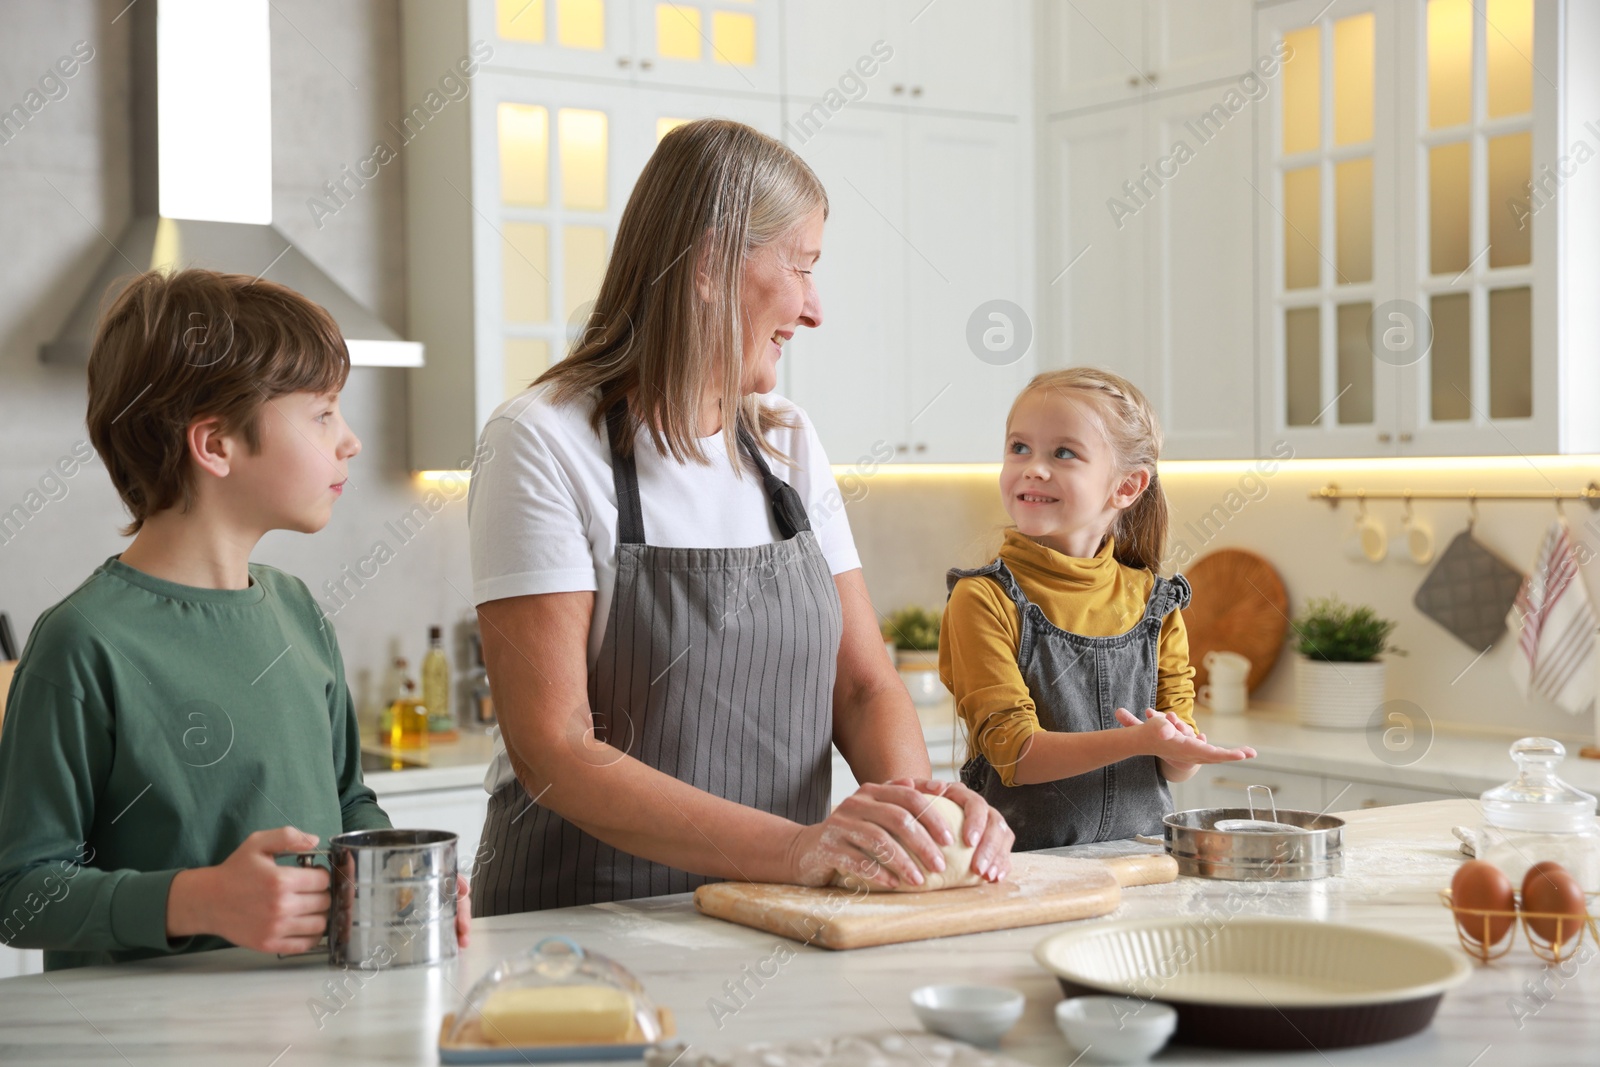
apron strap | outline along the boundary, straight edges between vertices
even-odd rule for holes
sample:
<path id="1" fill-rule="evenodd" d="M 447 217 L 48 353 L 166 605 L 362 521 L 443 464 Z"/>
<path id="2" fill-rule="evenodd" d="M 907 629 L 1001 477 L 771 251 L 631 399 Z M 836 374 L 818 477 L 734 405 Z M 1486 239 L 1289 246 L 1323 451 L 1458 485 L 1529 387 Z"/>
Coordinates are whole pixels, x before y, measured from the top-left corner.
<path id="1" fill-rule="evenodd" d="M 793 539 L 800 532 L 812 530 L 803 502 L 798 493 L 790 484 L 772 473 L 752 434 L 741 422 L 738 428 L 739 441 L 759 472 L 783 540 Z"/>
<path id="2" fill-rule="evenodd" d="M 624 454 L 620 446 L 624 438 L 627 409 L 625 400 L 620 400 L 608 410 L 606 418 L 618 512 L 618 539 L 621 544 L 646 544 L 636 464 L 632 452 Z M 802 499 L 790 484 L 773 474 L 749 430 L 741 423 L 737 431 L 740 444 L 761 475 L 765 492 L 783 540 L 790 540 L 801 532 L 812 530 Z"/>
<path id="3" fill-rule="evenodd" d="M 607 424 L 614 483 L 618 508 L 619 544 L 645 544 L 645 539 L 641 501 L 635 459 L 630 449 L 625 455 L 619 447 L 624 437 L 627 408 L 625 400 L 619 400 L 607 411 Z"/>

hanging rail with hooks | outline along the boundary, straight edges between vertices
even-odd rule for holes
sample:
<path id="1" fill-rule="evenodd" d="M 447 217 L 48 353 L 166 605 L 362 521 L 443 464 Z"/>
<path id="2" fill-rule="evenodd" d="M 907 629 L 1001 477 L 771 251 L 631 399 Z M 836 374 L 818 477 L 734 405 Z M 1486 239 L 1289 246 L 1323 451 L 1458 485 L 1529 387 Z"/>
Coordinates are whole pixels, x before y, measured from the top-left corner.
<path id="1" fill-rule="evenodd" d="M 1600 510 L 1600 484 L 1592 480 L 1585 488 L 1572 490 L 1509 490 L 1482 492 L 1475 490 L 1456 491 L 1446 490 L 1386 490 L 1344 489 L 1334 483 L 1330 483 L 1308 494 L 1309 499 L 1326 501 L 1333 509 L 1343 500 L 1367 501 L 1372 500 L 1458 500 L 1473 503 L 1480 501 L 1554 501 L 1579 500 L 1585 502 L 1593 510 Z"/>

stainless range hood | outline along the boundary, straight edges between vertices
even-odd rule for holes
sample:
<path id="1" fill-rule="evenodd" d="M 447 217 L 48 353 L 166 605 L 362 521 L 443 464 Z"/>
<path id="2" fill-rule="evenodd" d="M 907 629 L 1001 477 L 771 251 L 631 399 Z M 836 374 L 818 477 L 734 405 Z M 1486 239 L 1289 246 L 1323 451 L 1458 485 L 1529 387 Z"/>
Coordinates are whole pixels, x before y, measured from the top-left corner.
<path id="1" fill-rule="evenodd" d="M 292 288 L 324 307 L 340 326 L 355 366 L 422 366 L 423 345 L 403 339 L 315 265 L 271 223 L 271 134 L 268 0 L 141 0 L 126 11 L 131 24 L 131 86 L 130 101 L 133 217 L 99 266 L 55 339 L 40 346 L 41 359 L 50 363 L 85 364 L 99 313 L 133 274 L 154 268 L 199 267 L 263 277 Z"/>

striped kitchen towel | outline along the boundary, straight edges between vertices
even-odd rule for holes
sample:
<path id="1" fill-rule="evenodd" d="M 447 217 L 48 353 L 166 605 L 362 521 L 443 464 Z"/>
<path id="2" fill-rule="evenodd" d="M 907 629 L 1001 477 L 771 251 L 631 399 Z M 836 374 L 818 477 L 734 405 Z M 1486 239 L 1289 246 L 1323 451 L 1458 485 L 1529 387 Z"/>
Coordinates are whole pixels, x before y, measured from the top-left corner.
<path id="1" fill-rule="evenodd" d="M 1531 690 L 1539 693 L 1574 715 L 1586 711 L 1595 699 L 1597 680 L 1595 663 L 1597 618 L 1579 570 L 1577 555 L 1565 520 L 1556 520 L 1547 531 L 1535 566 L 1522 585 L 1508 619 L 1508 626 L 1521 628 L 1509 671 L 1524 696 Z"/>

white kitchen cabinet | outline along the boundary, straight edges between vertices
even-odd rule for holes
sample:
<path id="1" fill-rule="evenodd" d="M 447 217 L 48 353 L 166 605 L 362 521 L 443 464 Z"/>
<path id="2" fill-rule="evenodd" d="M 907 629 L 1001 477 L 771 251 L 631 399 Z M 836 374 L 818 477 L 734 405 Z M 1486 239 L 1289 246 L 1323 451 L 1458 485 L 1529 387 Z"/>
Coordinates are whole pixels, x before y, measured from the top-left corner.
<path id="1" fill-rule="evenodd" d="M 1324 803 L 1324 781 L 1322 777 L 1261 765 L 1251 761 L 1241 766 L 1214 765 L 1202 767 L 1186 782 L 1170 785 L 1176 811 L 1203 808 L 1250 808 L 1249 788 L 1258 784 L 1271 789 L 1271 802 L 1280 808 L 1321 811 Z M 1267 795 L 1257 789 L 1254 798 L 1259 812 L 1268 808 Z"/>
<path id="2" fill-rule="evenodd" d="M 480 785 L 464 788 L 385 794 L 377 800 L 397 829 L 424 829 L 445 831 L 457 834 L 457 868 L 471 880 L 474 864 L 488 862 L 491 857 L 478 855 L 480 838 L 486 814 L 489 797 Z"/>
<path id="3" fill-rule="evenodd" d="M 1323 807 L 1329 811 L 1349 811 L 1447 799 L 1458 799 L 1462 795 L 1458 792 L 1425 789 L 1382 783 L 1326 778 L 1324 782 L 1324 794 Z"/>
<path id="4" fill-rule="evenodd" d="M 1032 324 L 1006 308 L 980 315 L 981 335 L 994 336 L 994 363 L 975 355 L 972 321 L 981 307 L 1001 299 L 1027 312 L 1027 248 L 1022 194 L 1029 187 L 1018 175 L 1024 155 L 1018 123 L 913 114 L 907 118 L 907 272 L 907 363 L 908 417 L 904 439 L 896 444 L 897 454 L 928 462 L 1000 461 L 1004 450 L 1004 420 L 1014 398 L 1030 376 L 1036 359 Z"/>
<path id="5" fill-rule="evenodd" d="M 1070 3 L 1046 1 L 1041 4 L 1040 71 L 1041 112 L 1049 115 L 1141 99 L 1150 95 L 1243 75 L 1251 65 L 1249 47 L 1252 12 L 1251 0 L 1074 0 Z"/>
<path id="6" fill-rule="evenodd" d="M 1047 237 L 1041 258 L 1039 286 L 1045 303 L 1045 355 L 1040 358 L 1041 371 L 1074 365 L 1092 365 L 1115 371 L 1143 385 L 1149 295 L 1145 283 L 1152 217 L 1147 211 L 1114 218 L 1107 204 L 1143 167 L 1146 142 L 1143 109 L 1135 103 L 1044 123 L 1042 219 Z"/>
<path id="7" fill-rule="evenodd" d="M 698 88 L 724 93 L 778 95 L 780 91 L 780 13 L 778 0 L 632 0 L 635 82 L 642 87 Z"/>
<path id="8" fill-rule="evenodd" d="M 865 0 L 787 0 L 784 6 L 786 61 L 785 93 L 791 100 L 791 119 L 831 94 L 842 94 L 861 103 L 903 106 L 916 110 L 933 110 L 1013 117 L 1027 109 L 1028 81 L 1015 73 L 1026 68 L 1031 26 L 1031 0 Z"/>
<path id="9" fill-rule="evenodd" d="M 787 0 L 783 6 L 785 58 L 784 93 L 789 103 L 790 121 L 831 94 L 852 101 L 845 111 L 861 103 L 890 104 L 892 84 L 904 85 L 909 76 L 903 20 L 898 16 L 895 0 Z"/>
<path id="10" fill-rule="evenodd" d="M 1021 210 L 1028 184 L 1019 164 L 1026 156 L 1019 122 L 861 109 L 842 112 L 802 142 L 790 131 L 793 144 L 827 186 L 832 210 L 816 279 L 824 313 L 823 327 L 801 332 L 789 346 L 786 394 L 810 414 L 833 463 L 847 463 L 891 449 L 895 459 L 916 462 L 995 461 L 1000 455 L 1005 412 L 1033 366 L 1032 344 L 1009 362 L 980 360 L 970 342 L 970 321 L 989 300 L 1004 300 L 1026 309 L 1029 248 Z M 1019 348 L 1031 325 L 1003 322 Z"/>
<path id="11" fill-rule="evenodd" d="M 1267 757 L 1240 763 L 1201 767 L 1189 781 L 1170 785 L 1176 811 L 1207 808 L 1249 808 L 1248 788 L 1253 785 L 1269 786 L 1276 807 L 1323 813 L 1459 798 L 1459 792 L 1309 773 L 1278 767 Z M 1266 804 L 1263 795 L 1258 791 L 1255 797 L 1260 812 Z"/>
<path id="12" fill-rule="evenodd" d="M 468 19 L 468 40 L 488 42 L 493 49 L 492 66 L 498 69 L 545 75 L 573 75 L 647 86 L 667 86 L 776 95 L 779 91 L 779 13 L 777 0 L 427 0 L 441 12 Z"/>
<path id="13" fill-rule="evenodd" d="M 1033 23 L 1030 0 L 895 0 L 894 6 L 904 24 L 908 73 L 905 94 L 912 107 L 1013 117 L 1027 110 L 1030 81 L 1016 75 L 1029 68 L 1027 52 L 1031 44 Z"/>
<path id="14" fill-rule="evenodd" d="M 1600 446 L 1600 424 L 1591 415 L 1600 391 L 1600 363 L 1592 356 L 1600 331 L 1600 309 L 1584 295 L 1600 276 L 1597 243 L 1570 236 L 1600 216 L 1600 177 L 1576 165 L 1594 137 L 1582 124 L 1600 106 L 1600 77 L 1591 61 L 1600 38 L 1600 14 L 1593 5 L 1540 0 L 1499 12 L 1490 27 L 1483 6 L 1457 0 L 1421 4 L 1384 0 L 1328 8 L 1317 0 L 1261 8 L 1255 33 L 1258 54 L 1290 44 L 1281 85 L 1265 102 L 1257 147 L 1259 348 L 1263 439 L 1286 439 L 1300 456 L 1532 454 L 1591 452 Z"/>
<path id="15" fill-rule="evenodd" d="M 851 464 L 864 456 L 883 455 L 905 440 L 908 399 L 904 376 L 907 345 L 905 318 L 907 248 L 903 207 L 904 193 L 905 121 L 898 113 L 848 108 L 835 115 L 811 137 L 799 141 L 791 123 L 789 144 L 806 160 L 828 191 L 830 214 L 824 230 L 823 253 L 813 273 L 824 315 L 820 328 L 799 330 L 785 348 L 780 367 L 785 376 L 784 393 L 807 410 L 833 464 Z"/>
<path id="16" fill-rule="evenodd" d="M 1251 228 L 1253 212 L 1251 106 L 1246 97 L 1213 87 L 1191 90 L 1051 120 L 1044 125 L 1046 179 L 1043 212 L 1049 240 L 1040 273 L 1047 312 L 1040 370 L 1079 365 L 1099 366 L 1126 376 L 1146 394 L 1162 421 L 1167 459 L 1244 458 L 1256 453 Z"/>

